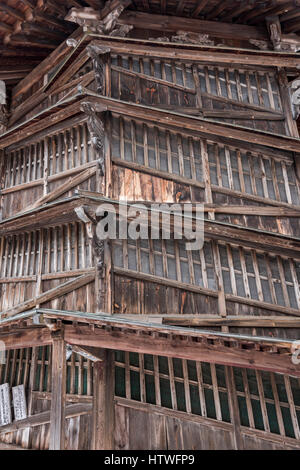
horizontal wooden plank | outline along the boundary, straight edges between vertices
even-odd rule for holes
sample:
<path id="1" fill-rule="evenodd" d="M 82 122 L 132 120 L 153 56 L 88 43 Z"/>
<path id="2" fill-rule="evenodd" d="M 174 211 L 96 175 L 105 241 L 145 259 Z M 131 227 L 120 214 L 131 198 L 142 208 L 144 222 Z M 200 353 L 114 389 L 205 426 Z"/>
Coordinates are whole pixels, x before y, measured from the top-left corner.
<path id="1" fill-rule="evenodd" d="M 13 432 L 30 427 L 35 427 L 50 423 L 50 411 L 43 411 L 45 412 L 38 413 L 19 421 L 14 421 L 13 423 L 0 427 L 0 433 L 4 433 Z M 66 406 L 66 419 L 76 417 L 85 414 L 91 413 L 92 409 L 92 404 L 88 403 L 80 403 Z"/>
<path id="2" fill-rule="evenodd" d="M 276 67 L 286 67 L 295 70 L 300 64 L 300 59 L 297 54 L 251 50 L 209 46 L 195 46 L 190 44 L 166 43 L 152 41 L 130 39 L 128 38 L 112 38 L 108 36 L 98 36 L 102 39 L 97 41 L 97 35 L 93 35 L 93 39 L 100 45 L 108 46 L 113 53 L 123 53 L 129 55 L 137 55 L 147 57 L 181 60 L 192 63 L 222 64 L 239 65 L 247 67 L 251 66 Z"/>
<path id="3" fill-rule="evenodd" d="M 221 429 L 229 431 L 233 431 L 233 425 L 230 423 L 223 422 L 200 416 L 176 410 L 173 410 L 148 403 L 144 403 L 120 397 L 116 397 L 115 401 L 117 406 L 143 411 L 148 413 L 171 417 L 181 421 L 189 421 L 194 423 L 198 423 L 211 429 Z M 299 440 L 289 437 L 277 435 L 276 434 L 256 429 L 252 429 L 241 425 L 241 433 L 246 436 L 256 437 L 256 438 L 265 440 L 272 443 L 277 444 L 285 445 L 299 449 L 300 445 Z"/>
<path id="4" fill-rule="evenodd" d="M 84 101 L 89 103 L 100 110 L 106 109 L 126 116 L 130 116 L 152 122 L 170 125 L 181 128 L 185 128 L 212 136 L 219 136 L 238 141 L 245 141 L 254 144 L 300 153 L 300 139 L 292 137 L 255 130 L 242 127 L 201 118 L 182 114 L 137 104 L 97 95 L 85 90 L 86 94 L 92 96 L 85 99 Z"/>
<path id="5" fill-rule="evenodd" d="M 211 21 L 173 16 L 162 15 L 143 12 L 131 11 L 123 11 L 118 20 L 119 24 L 128 24 L 133 26 L 138 29 L 147 29 L 160 31 L 163 36 L 163 32 L 171 32 L 184 31 L 207 34 L 213 37 L 242 40 L 256 39 L 261 40 L 267 40 L 269 39 L 266 27 L 260 27 Z"/>
<path id="6" fill-rule="evenodd" d="M 203 342 L 198 342 L 179 338 L 172 335 L 162 335 L 137 334 L 133 331 L 118 331 L 110 329 L 95 328 L 93 331 L 88 327 L 80 325 L 75 327 L 71 325 L 65 325 L 65 339 L 68 343 L 94 347 L 98 347 L 165 356 L 170 357 L 174 357 L 191 360 L 208 362 L 239 367 L 245 367 L 289 374 L 300 377 L 300 368 L 293 364 L 289 355 L 274 354 L 253 350 L 233 348 L 226 347 L 220 344 L 214 345 Z"/>
<path id="7" fill-rule="evenodd" d="M 218 297 L 218 292 L 207 288 L 201 287 L 197 285 L 189 284 L 170 279 L 131 270 L 114 266 L 113 270 L 115 274 L 143 281 L 146 281 L 165 286 L 169 286 L 174 288 L 205 295 L 212 297 Z M 225 299 L 232 302 L 243 304 L 280 313 L 297 317 L 300 317 L 300 311 L 297 309 L 286 307 L 257 300 L 230 294 L 225 294 Z"/>
<path id="8" fill-rule="evenodd" d="M 95 272 L 84 274 L 76 278 L 69 281 L 63 283 L 47 291 L 40 294 L 35 297 L 13 307 L 8 309 L 1 313 L 1 317 L 5 318 L 16 315 L 20 313 L 35 307 L 37 304 L 41 304 L 50 300 L 57 298 L 66 294 L 91 282 L 95 279 Z"/>
<path id="9" fill-rule="evenodd" d="M 213 326 L 213 327 L 222 326 L 241 327 L 246 328 L 250 327 L 287 328 L 300 328 L 300 317 L 282 316 L 273 316 L 275 315 L 265 316 L 239 315 L 228 315 L 225 317 L 221 317 L 217 313 L 213 314 L 186 314 L 170 314 L 154 315 L 148 314 L 143 315 L 135 314 L 118 314 L 118 318 L 131 319 L 137 321 L 143 321 L 157 323 L 161 323 L 165 325 L 186 326 L 208 327 Z"/>

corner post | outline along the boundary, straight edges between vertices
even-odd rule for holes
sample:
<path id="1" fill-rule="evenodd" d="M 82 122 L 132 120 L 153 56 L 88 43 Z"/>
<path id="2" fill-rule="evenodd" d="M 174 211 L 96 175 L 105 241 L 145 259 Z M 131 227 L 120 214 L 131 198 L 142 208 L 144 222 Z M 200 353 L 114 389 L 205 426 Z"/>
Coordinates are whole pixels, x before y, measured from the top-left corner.
<path id="1" fill-rule="evenodd" d="M 62 330 L 52 331 L 52 394 L 50 418 L 51 419 L 50 426 L 50 443 L 49 450 L 64 450 L 65 446 L 65 421 L 66 375 L 66 344 L 64 340 L 64 331 Z"/>
<path id="2" fill-rule="evenodd" d="M 98 361 L 94 363 L 93 386 L 93 413 L 92 436 L 92 450 L 114 450 L 114 403 L 114 352 L 111 350 L 103 350 L 103 361 Z"/>

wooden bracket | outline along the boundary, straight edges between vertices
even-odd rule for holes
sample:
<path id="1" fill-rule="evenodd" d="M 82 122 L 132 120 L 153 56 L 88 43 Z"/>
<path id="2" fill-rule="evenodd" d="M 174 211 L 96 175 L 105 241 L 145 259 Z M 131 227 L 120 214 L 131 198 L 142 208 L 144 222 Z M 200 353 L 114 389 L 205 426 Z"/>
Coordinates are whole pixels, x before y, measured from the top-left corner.
<path id="1" fill-rule="evenodd" d="M 81 110 L 88 116 L 87 123 L 88 129 L 91 137 L 91 141 L 98 158 L 100 173 L 101 176 L 105 177 L 105 165 L 104 148 L 105 128 L 103 119 L 96 113 L 96 109 L 92 104 L 88 102 L 81 103 Z"/>
<path id="2" fill-rule="evenodd" d="M 87 46 L 87 51 L 92 60 L 93 66 L 95 72 L 95 76 L 97 89 L 97 93 L 103 94 L 105 87 L 105 55 L 110 52 L 110 48 L 104 46 L 100 46 L 93 43 Z"/>
<path id="3" fill-rule="evenodd" d="M 133 26 L 124 24 L 120 25 L 118 23 L 118 19 L 123 11 L 131 2 L 131 0 L 110 0 L 101 11 L 97 11 L 90 7 L 80 8 L 72 8 L 69 12 L 65 19 L 69 21 L 74 22 L 82 26 L 84 30 L 95 32 L 99 34 L 111 36 L 125 37 L 128 32 L 133 28 Z"/>
<path id="4" fill-rule="evenodd" d="M 266 22 L 272 44 L 273 44 L 274 50 L 281 50 L 281 34 L 282 36 L 281 29 L 281 25 L 278 16 L 267 16 L 266 18 Z"/>
<path id="5" fill-rule="evenodd" d="M 290 83 L 291 101 L 293 117 L 295 120 L 299 117 L 300 111 L 300 79 L 298 76 L 296 79 L 291 82 Z"/>
<path id="6" fill-rule="evenodd" d="M 281 24 L 278 16 L 266 16 L 266 22 L 270 37 L 270 39 L 273 45 L 274 50 L 278 51 L 297 52 L 300 50 L 300 40 L 298 34 L 283 34 L 281 30 Z"/>

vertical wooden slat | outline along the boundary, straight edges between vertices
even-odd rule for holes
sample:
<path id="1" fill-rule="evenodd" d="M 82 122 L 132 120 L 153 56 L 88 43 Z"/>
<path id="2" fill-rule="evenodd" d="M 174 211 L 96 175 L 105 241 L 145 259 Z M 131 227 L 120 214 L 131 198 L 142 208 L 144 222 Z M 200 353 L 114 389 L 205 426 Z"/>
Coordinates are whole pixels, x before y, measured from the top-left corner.
<path id="1" fill-rule="evenodd" d="M 268 415 L 267 411 L 266 404 L 263 387 L 261 372 L 257 370 L 255 371 L 256 375 L 256 378 L 258 387 L 260 402 L 263 420 L 264 426 L 265 431 L 270 432 L 270 428 Z"/>
<path id="2" fill-rule="evenodd" d="M 205 397 L 203 381 L 203 377 L 201 363 L 197 361 L 196 363 L 196 367 L 198 384 L 199 395 L 201 411 L 201 415 L 206 418 L 207 414 L 206 404 Z"/>
<path id="3" fill-rule="evenodd" d="M 271 383 L 274 400 L 276 412 L 277 419 L 279 427 L 279 431 L 282 436 L 285 436 L 285 430 L 283 420 L 282 413 L 279 401 L 279 399 L 275 377 L 274 373 L 270 373 L 271 379 Z"/>
<path id="4" fill-rule="evenodd" d="M 284 376 L 284 380 L 286 392 L 288 400 L 291 417 L 292 420 L 295 437 L 296 439 L 300 439 L 300 432 L 298 419 L 293 396 L 290 380 L 289 376 L 285 375 Z"/>
<path id="5" fill-rule="evenodd" d="M 191 402 L 190 391 L 188 373 L 187 360 L 183 359 L 182 362 L 183 369 L 184 385 L 185 398 L 186 406 L 186 411 L 187 413 L 191 413 Z"/>
<path id="6" fill-rule="evenodd" d="M 220 399 L 219 395 L 217 379 L 216 368 L 215 364 L 210 364 L 211 373 L 213 390 L 214 401 L 216 413 L 217 420 L 222 421 L 222 417 Z"/>
<path id="7" fill-rule="evenodd" d="M 243 450 L 243 442 L 241 434 L 240 416 L 239 413 L 238 401 L 236 392 L 236 388 L 234 378 L 233 367 L 225 366 L 225 374 L 226 382 L 228 393 L 228 401 L 231 419 L 234 429 L 234 434 L 235 448 L 238 450 Z"/>
<path id="8" fill-rule="evenodd" d="M 94 450 L 109 450 L 114 448 L 114 411 L 115 407 L 114 402 L 114 391 L 115 387 L 114 382 L 114 351 L 105 350 L 103 353 L 103 361 L 98 361 L 94 363 L 93 392 L 93 409 L 92 432 L 92 437 L 91 448 Z"/>
<path id="9" fill-rule="evenodd" d="M 174 376 L 174 372 L 173 359 L 169 357 L 168 358 L 168 367 L 169 371 L 170 387 L 172 404 L 172 408 L 175 410 L 177 410 L 177 398 L 175 384 Z"/>
<path id="10" fill-rule="evenodd" d="M 57 450 L 64 449 L 65 445 L 65 406 L 66 384 L 66 347 L 62 332 L 58 331 L 53 334 L 52 353 L 52 387 L 51 410 L 50 435 L 50 444 L 49 446 L 50 450 Z"/>
<path id="11" fill-rule="evenodd" d="M 255 428 L 255 424 L 252 406 L 250 394 L 250 392 L 248 380 L 247 373 L 246 369 L 242 368 L 241 370 L 242 374 L 243 384 L 246 402 L 248 418 L 249 420 L 249 424 L 250 428 Z"/>

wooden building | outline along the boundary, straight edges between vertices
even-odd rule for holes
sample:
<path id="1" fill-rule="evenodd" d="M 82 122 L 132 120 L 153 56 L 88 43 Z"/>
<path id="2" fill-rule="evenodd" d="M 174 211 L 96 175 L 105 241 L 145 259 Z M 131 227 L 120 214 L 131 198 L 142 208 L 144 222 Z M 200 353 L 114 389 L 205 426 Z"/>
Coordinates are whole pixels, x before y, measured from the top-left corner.
<path id="1" fill-rule="evenodd" d="M 297 125 L 300 101 L 300 1 L 182 0 L 0 0 L 0 165 L 1 169 L 0 274 L 0 344 L 5 346 L 5 358 L 0 365 L 0 385 L 25 386 L 27 416 L 0 426 L 0 449 L 233 449 L 300 449 L 300 367 L 298 363 L 300 320 L 300 142 Z M 119 211 L 119 201 L 126 202 L 204 204 L 204 246 L 198 250 L 187 250 L 185 240 L 175 239 L 176 225 L 172 224 L 171 239 L 98 239 L 98 207 L 105 203 Z"/>

